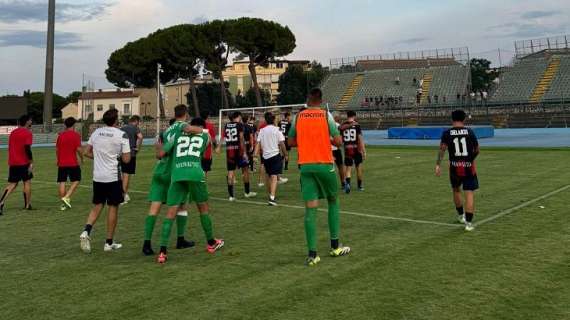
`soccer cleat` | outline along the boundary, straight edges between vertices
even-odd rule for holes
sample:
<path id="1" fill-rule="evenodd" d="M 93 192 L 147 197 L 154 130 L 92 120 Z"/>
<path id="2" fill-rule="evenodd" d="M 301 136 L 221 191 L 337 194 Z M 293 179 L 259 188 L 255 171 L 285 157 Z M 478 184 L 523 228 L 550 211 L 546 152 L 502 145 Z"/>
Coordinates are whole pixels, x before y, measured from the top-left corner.
<path id="1" fill-rule="evenodd" d="M 351 191 L 351 187 L 350 183 L 346 183 L 344 190 L 346 194 L 349 194 Z"/>
<path id="2" fill-rule="evenodd" d="M 143 244 L 142 253 L 146 256 L 150 256 L 154 255 L 154 252 L 151 246 L 144 246 Z"/>
<path id="3" fill-rule="evenodd" d="M 125 205 L 130 202 L 131 199 L 129 195 L 127 194 L 125 194 L 124 197 L 124 199 L 122 203 L 121 204 L 121 205 Z"/>
<path id="4" fill-rule="evenodd" d="M 470 222 L 466 222 L 465 225 L 465 231 L 473 231 L 475 229 L 474 225 Z"/>
<path id="5" fill-rule="evenodd" d="M 167 262 L 168 258 L 167 259 L 167 254 L 163 252 L 162 252 L 158 255 L 157 260 L 157 262 L 160 264 L 165 264 Z"/>
<path id="6" fill-rule="evenodd" d="M 236 200 L 236 198 L 234 197 L 229 197 L 228 201 L 229 200 L 231 202 L 237 201 Z"/>
<path id="7" fill-rule="evenodd" d="M 29 205 L 23 208 L 22 210 L 32 211 L 35 210 L 30 203 Z"/>
<path id="8" fill-rule="evenodd" d="M 91 239 L 87 231 L 83 231 L 80 236 L 80 246 L 81 250 L 85 253 L 91 253 Z"/>
<path id="9" fill-rule="evenodd" d="M 195 242 L 190 240 L 180 239 L 181 240 L 177 240 L 176 249 L 183 249 L 190 248 L 195 246 Z"/>
<path id="10" fill-rule="evenodd" d="M 286 184 L 289 180 L 288 178 L 280 177 L 279 176 L 278 183 L 279 184 Z"/>
<path id="11" fill-rule="evenodd" d="M 72 208 L 71 203 L 71 199 L 66 197 L 62 197 L 64 198 L 61 198 L 61 200 L 65 206 L 71 209 Z"/>
<path id="12" fill-rule="evenodd" d="M 122 248 L 122 244 L 114 242 L 110 245 L 107 243 L 105 243 L 104 247 L 104 251 L 106 252 L 110 252 L 115 251 L 121 248 Z"/>
<path id="13" fill-rule="evenodd" d="M 271 199 L 271 197 L 268 201 L 268 205 L 271 206 L 276 206 L 278 205 L 276 199 Z"/>
<path id="14" fill-rule="evenodd" d="M 211 253 L 212 254 L 219 250 L 223 247 L 225 243 L 223 239 L 215 239 L 215 243 L 212 245 L 207 245 L 207 252 Z"/>
<path id="15" fill-rule="evenodd" d="M 248 193 L 244 193 L 244 197 L 246 198 L 250 198 L 258 196 L 257 195 L 257 193 L 255 192 L 250 192 Z"/>
<path id="16" fill-rule="evenodd" d="M 310 267 L 316 266 L 320 261 L 320 257 L 318 256 L 314 257 L 307 257 L 306 261 L 306 265 Z"/>
<path id="17" fill-rule="evenodd" d="M 60 211 L 66 211 L 68 207 L 64 204 L 63 203 L 60 207 Z"/>
<path id="18" fill-rule="evenodd" d="M 358 191 L 363 192 L 365 189 L 363 187 L 359 187 L 358 190 Z"/>
<path id="19" fill-rule="evenodd" d="M 259 184 L 258 182 L 258 187 L 262 187 L 266 185 L 262 182 L 260 182 Z"/>
<path id="20" fill-rule="evenodd" d="M 466 223 L 465 216 L 464 214 L 460 215 L 457 215 L 457 221 L 462 224 L 465 224 Z"/>
<path id="21" fill-rule="evenodd" d="M 339 246 L 339 247 L 335 249 L 333 249 L 331 248 L 330 252 L 330 256 L 335 257 L 337 257 L 347 255 L 351 252 L 351 248 L 346 246 L 340 245 Z"/>

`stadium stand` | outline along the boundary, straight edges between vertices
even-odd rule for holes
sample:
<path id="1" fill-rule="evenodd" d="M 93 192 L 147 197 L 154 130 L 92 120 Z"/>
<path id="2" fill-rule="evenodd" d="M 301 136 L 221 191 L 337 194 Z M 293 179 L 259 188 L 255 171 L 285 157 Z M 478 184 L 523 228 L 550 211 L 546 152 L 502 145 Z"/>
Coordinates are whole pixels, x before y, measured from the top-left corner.
<path id="1" fill-rule="evenodd" d="M 333 105 L 337 105 L 349 86 L 356 75 L 355 73 L 343 73 L 339 74 L 333 74 L 329 76 L 322 86 L 323 93 L 323 97 L 325 101 Z"/>
<path id="2" fill-rule="evenodd" d="M 559 69 L 552 82 L 549 89 L 544 96 L 543 101 L 555 100 L 559 99 L 566 100 L 570 100 L 570 55 L 559 56 L 560 62 Z"/>
<path id="3" fill-rule="evenodd" d="M 534 90 L 544 73 L 548 65 L 548 58 L 540 57 L 536 58 L 523 59 L 517 62 L 509 69 L 504 71 L 499 85 L 492 99 L 493 101 L 498 102 L 525 101 L 529 101 Z"/>

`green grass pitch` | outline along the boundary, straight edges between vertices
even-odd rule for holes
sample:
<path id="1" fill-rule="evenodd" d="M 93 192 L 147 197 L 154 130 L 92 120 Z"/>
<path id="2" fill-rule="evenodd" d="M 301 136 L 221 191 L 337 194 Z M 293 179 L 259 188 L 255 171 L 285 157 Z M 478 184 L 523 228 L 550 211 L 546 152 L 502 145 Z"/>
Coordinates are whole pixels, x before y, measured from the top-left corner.
<path id="1" fill-rule="evenodd" d="M 154 162 L 149 146 L 138 157 L 138 173 L 132 184 L 131 203 L 121 208 L 116 239 L 124 244 L 124 248 L 114 253 L 103 253 L 105 223 L 104 215 L 93 230 L 94 250 L 89 256 L 80 252 L 78 239 L 90 207 L 91 160 L 83 166 L 84 185 L 74 197 L 72 210 L 60 213 L 56 185 L 55 153 L 52 148 L 35 149 L 35 177 L 33 184 L 33 205 L 37 210 L 29 212 L 19 210 L 23 206 L 20 188 L 7 202 L 5 215 L 0 218 L 0 319 L 440 319 L 570 319 L 570 254 L 568 208 L 569 188 L 532 204 L 526 202 L 570 184 L 569 152 L 564 150 L 533 150 L 483 149 L 479 161 L 480 190 L 477 194 L 476 222 L 521 205 L 509 214 L 479 226 L 472 234 L 457 226 L 447 177 L 437 178 L 432 174 L 437 150 L 422 148 L 370 148 L 365 167 L 365 191 L 341 196 L 341 210 L 363 215 L 342 213 L 341 241 L 354 249 L 349 257 L 327 258 L 328 236 L 325 212 L 319 215 L 319 246 L 322 262 L 315 269 L 303 266 L 306 252 L 298 178 L 296 165 L 286 174 L 291 181 L 279 189 L 280 207 L 226 201 L 225 168 L 223 157 L 217 158 L 209 184 L 215 234 L 226 239 L 226 248 L 214 256 L 205 253 L 205 243 L 195 208 L 191 209 L 188 234 L 199 246 L 186 250 L 171 250 L 168 263 L 162 267 L 140 253 L 144 222 L 148 207 L 146 195 Z M 6 150 L 0 150 L 1 178 L 7 177 Z M 265 202 L 265 192 L 255 187 L 260 196 L 252 201 Z M 238 182 L 236 191 L 239 199 L 244 187 Z M 160 227 L 160 218 L 155 233 L 155 251 Z"/>

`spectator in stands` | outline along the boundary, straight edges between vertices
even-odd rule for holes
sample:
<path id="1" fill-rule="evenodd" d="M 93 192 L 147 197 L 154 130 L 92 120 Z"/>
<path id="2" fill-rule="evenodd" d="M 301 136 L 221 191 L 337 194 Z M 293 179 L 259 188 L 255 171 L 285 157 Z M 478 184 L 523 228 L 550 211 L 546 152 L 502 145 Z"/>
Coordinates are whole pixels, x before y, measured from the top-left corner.
<path id="1" fill-rule="evenodd" d="M 428 104 L 431 104 L 432 102 L 431 96 L 429 94 L 427 97 Z"/>
<path id="2" fill-rule="evenodd" d="M 482 98 L 485 102 L 486 101 L 488 96 L 488 92 L 487 91 L 483 91 L 482 94 Z"/>

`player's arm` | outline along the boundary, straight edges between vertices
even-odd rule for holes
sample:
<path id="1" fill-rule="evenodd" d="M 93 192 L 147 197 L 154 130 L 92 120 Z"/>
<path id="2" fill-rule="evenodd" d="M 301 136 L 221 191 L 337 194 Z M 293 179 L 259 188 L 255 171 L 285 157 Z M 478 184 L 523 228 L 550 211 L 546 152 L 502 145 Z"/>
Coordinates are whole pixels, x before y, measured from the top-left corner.
<path id="1" fill-rule="evenodd" d="M 159 160 L 163 158 L 166 154 L 167 153 L 163 151 L 163 141 L 162 137 L 159 137 L 154 145 L 155 153 L 155 157 Z"/>
<path id="2" fill-rule="evenodd" d="M 137 131 L 136 149 L 137 154 L 141 149 L 141 148 L 143 141 L 144 138 L 142 133 L 141 132 L 139 128 Z"/>
<path id="3" fill-rule="evenodd" d="M 240 150 L 242 150 L 242 157 L 247 157 L 247 151 L 245 145 L 245 140 L 243 131 L 240 131 L 239 134 L 239 140 Z"/>
<path id="4" fill-rule="evenodd" d="M 92 159 L 94 158 L 93 151 L 93 146 L 90 144 L 88 144 L 83 153 L 85 157 L 90 158 L 88 159 Z"/>
<path id="5" fill-rule="evenodd" d="M 363 136 L 361 132 L 358 136 L 358 149 L 359 151 L 362 155 L 363 160 L 366 159 L 366 149 Z"/>
<path id="6" fill-rule="evenodd" d="M 475 160 L 480 153 L 480 146 L 477 138 L 473 131 L 470 130 L 470 134 L 472 141 L 473 148 L 472 152 L 473 156 L 473 160 Z"/>
<path id="7" fill-rule="evenodd" d="M 440 146 L 437 157 L 435 171 L 435 175 L 439 177 L 440 175 L 441 177 L 441 163 L 443 160 L 448 147 L 446 143 L 442 141 L 440 144 Z"/>
<path id="8" fill-rule="evenodd" d="M 194 134 L 192 135 L 200 134 L 205 131 L 204 130 L 203 128 L 198 126 L 193 126 L 188 124 L 184 126 L 183 131 L 188 134 Z"/>
<path id="9" fill-rule="evenodd" d="M 331 144 L 335 146 L 340 148 L 342 145 L 342 138 L 340 134 L 339 130 L 331 114 L 328 115 L 328 120 L 329 134 L 331 138 Z"/>
<path id="10" fill-rule="evenodd" d="M 84 162 L 84 156 L 83 149 L 80 143 L 77 149 L 76 148 L 76 153 L 77 155 L 80 159 L 80 163 L 83 164 Z"/>
<path id="11" fill-rule="evenodd" d="M 121 151 L 122 149 L 121 159 L 123 163 L 128 164 L 131 160 L 131 154 L 130 143 L 128 137 L 126 133 L 124 133 L 121 139 Z"/>

